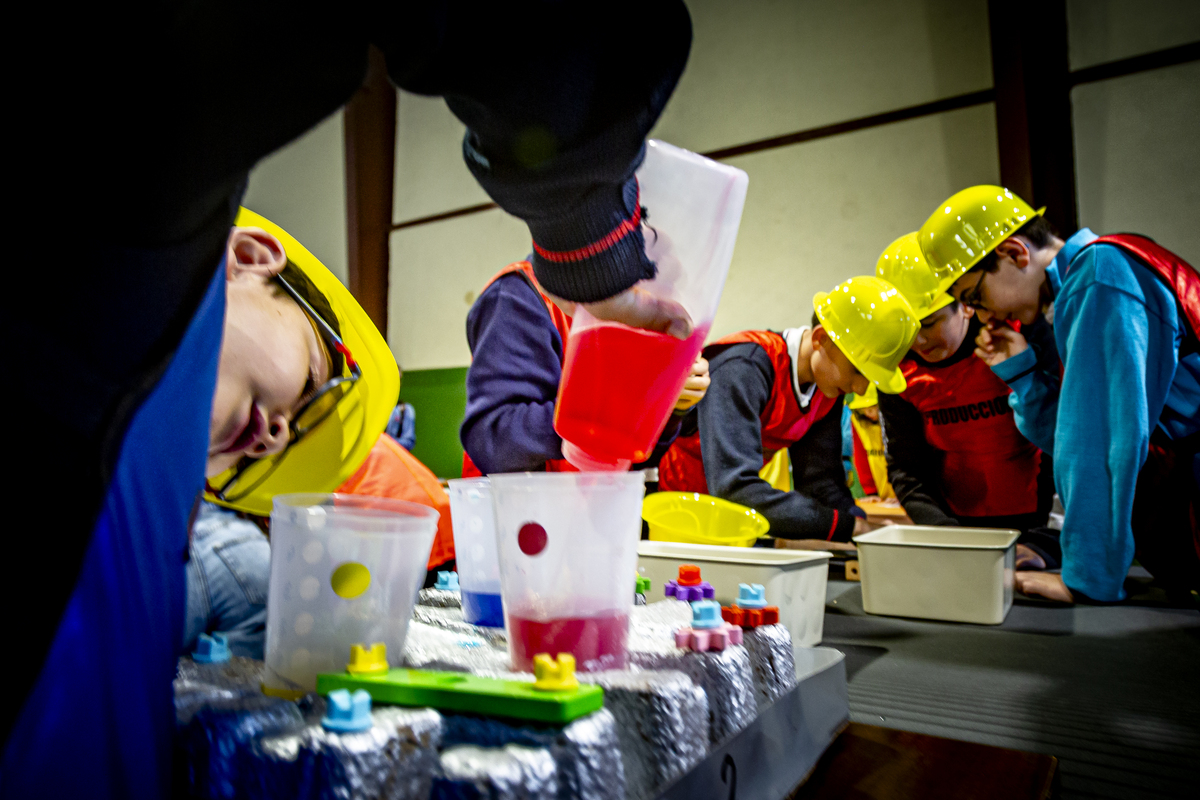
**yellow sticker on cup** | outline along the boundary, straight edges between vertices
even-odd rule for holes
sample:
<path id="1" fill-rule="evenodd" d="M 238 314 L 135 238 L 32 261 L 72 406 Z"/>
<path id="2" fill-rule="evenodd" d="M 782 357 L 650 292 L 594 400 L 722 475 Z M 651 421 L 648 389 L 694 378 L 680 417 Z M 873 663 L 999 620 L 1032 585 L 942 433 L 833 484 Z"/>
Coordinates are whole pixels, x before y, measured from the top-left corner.
<path id="1" fill-rule="evenodd" d="M 336 595 L 346 599 L 353 599 L 363 594 L 369 587 L 371 579 L 370 572 L 365 565 L 355 562 L 347 562 L 338 566 L 333 572 L 330 579 L 331 586 Z"/>

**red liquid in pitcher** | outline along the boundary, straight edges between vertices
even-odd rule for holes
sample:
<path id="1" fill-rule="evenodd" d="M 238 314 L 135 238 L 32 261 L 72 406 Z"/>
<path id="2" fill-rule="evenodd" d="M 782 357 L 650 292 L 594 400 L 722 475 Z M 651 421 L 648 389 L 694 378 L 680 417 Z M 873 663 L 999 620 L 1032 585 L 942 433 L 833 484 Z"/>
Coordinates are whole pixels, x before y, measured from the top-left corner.
<path id="1" fill-rule="evenodd" d="M 596 671 L 625 668 L 627 664 L 625 645 L 628 625 L 628 614 L 616 612 L 604 612 L 596 616 L 585 618 L 562 618 L 545 621 L 537 621 L 513 614 L 508 615 L 508 631 L 514 670 L 532 672 L 534 655 L 546 653 L 554 657 L 559 653 L 572 653 L 579 671 Z"/>
<path id="2" fill-rule="evenodd" d="M 643 461 L 650 455 L 709 331 L 709 325 L 698 328 L 684 341 L 667 335 L 610 324 L 601 324 L 569 337 L 565 353 L 563 373 L 555 408 L 555 430 L 564 439 L 573 443 L 597 459 Z"/>

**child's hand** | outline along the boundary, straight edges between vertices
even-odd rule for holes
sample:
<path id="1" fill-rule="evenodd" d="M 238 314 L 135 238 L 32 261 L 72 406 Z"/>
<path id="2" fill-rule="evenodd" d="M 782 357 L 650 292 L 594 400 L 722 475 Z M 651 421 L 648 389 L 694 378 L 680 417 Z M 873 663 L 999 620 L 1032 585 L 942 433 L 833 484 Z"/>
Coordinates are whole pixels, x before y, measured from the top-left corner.
<path id="1" fill-rule="evenodd" d="M 862 534 L 871 532 L 893 524 L 891 521 L 879 522 L 869 521 L 860 517 L 856 517 L 853 535 L 857 536 Z"/>
<path id="2" fill-rule="evenodd" d="M 675 411 L 686 411 L 700 402 L 710 384 L 710 379 L 708 363 L 702 356 L 698 356 L 691 369 L 675 406 Z"/>
<path id="3" fill-rule="evenodd" d="M 1024 544 L 1017 544 L 1015 555 L 1015 568 L 1018 570 L 1040 570 L 1045 569 L 1046 565 L 1045 561 L 1036 551 Z"/>
<path id="4" fill-rule="evenodd" d="M 1015 588 L 1022 593 L 1029 596 L 1040 596 L 1063 603 L 1074 603 L 1073 595 L 1064 582 L 1060 574 L 1044 572 L 1016 572 L 1015 577 Z"/>
<path id="5" fill-rule="evenodd" d="M 548 294 L 552 301 L 569 316 L 575 316 L 576 305 L 581 305 L 597 319 L 618 322 L 632 327 L 665 333 L 679 339 L 685 339 L 692 333 L 693 323 L 686 309 L 678 302 L 660 298 L 638 287 L 634 286 L 608 299 L 592 303 L 576 303 Z"/>
<path id="6" fill-rule="evenodd" d="M 976 339 L 975 355 L 992 367 L 1028 349 L 1028 344 L 1024 336 L 1006 325 L 990 319 L 986 326 L 981 329 Z"/>

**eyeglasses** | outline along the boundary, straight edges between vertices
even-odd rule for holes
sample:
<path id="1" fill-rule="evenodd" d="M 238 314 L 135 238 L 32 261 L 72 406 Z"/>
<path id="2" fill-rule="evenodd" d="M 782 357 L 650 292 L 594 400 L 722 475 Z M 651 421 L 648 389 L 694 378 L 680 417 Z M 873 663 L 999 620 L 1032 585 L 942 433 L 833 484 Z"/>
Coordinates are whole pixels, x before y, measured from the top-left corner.
<path id="1" fill-rule="evenodd" d="M 296 409 L 289 423 L 289 448 L 326 420 L 353 388 L 362 375 L 361 370 L 341 338 L 332 327 L 280 274 L 275 279 L 313 322 L 319 334 L 332 354 L 336 352 L 344 363 L 343 372 L 348 369 L 350 373 L 329 378 L 312 396 Z M 267 460 L 245 456 L 239 460 L 230 479 L 218 489 L 210 484 L 209 489 L 218 499 L 228 502 L 235 502 L 253 492 L 272 474 L 286 453 L 286 449 Z M 336 369 L 339 365 L 336 361 L 331 366 Z"/>
<path id="2" fill-rule="evenodd" d="M 987 311 L 982 299 L 982 288 L 985 277 L 988 273 L 984 270 L 980 270 L 980 277 L 974 286 L 962 293 L 959 300 L 962 305 L 969 306 L 975 309 L 980 309 Z"/>
<path id="3" fill-rule="evenodd" d="M 282 276 L 275 276 L 280 284 L 314 322 L 332 353 L 337 352 L 342 358 L 351 374 L 331 378 L 316 391 L 313 396 L 297 409 L 289 424 L 291 435 L 289 444 L 293 444 L 326 419 L 333 411 L 338 403 L 361 377 L 361 371 L 345 344 L 334 330 Z"/>

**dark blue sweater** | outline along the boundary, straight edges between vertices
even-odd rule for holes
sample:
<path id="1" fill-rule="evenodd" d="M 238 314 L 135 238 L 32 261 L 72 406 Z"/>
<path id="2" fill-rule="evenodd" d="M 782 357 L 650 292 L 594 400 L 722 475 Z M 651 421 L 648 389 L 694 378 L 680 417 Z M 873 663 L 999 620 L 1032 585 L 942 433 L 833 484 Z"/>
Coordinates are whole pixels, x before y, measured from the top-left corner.
<path id="1" fill-rule="evenodd" d="M 467 406 L 460 432 L 461 441 L 470 458 L 483 473 L 544 470 L 545 462 L 562 458 L 561 439 L 553 428 L 554 406 L 562 371 L 564 344 L 543 301 L 523 275 L 514 272 L 498 279 L 480 294 L 468 314 L 466 332 L 473 359 L 467 375 Z M 655 466 L 678 432 L 680 417 L 672 414 L 650 459 L 634 468 Z"/>

